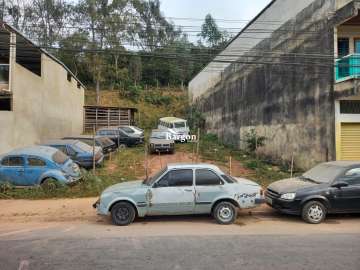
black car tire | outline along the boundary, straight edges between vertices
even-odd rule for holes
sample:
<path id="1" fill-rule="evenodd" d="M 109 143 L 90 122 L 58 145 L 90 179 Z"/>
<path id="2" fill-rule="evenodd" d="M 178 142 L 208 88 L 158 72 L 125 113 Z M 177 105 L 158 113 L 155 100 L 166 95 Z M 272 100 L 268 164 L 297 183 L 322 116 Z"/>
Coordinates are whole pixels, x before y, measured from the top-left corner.
<path id="1" fill-rule="evenodd" d="M 112 207 L 111 212 L 112 221 L 114 225 L 120 226 L 124 226 L 128 225 L 134 221 L 136 214 L 136 212 L 132 204 L 131 204 L 127 202 L 118 202 Z"/>
<path id="2" fill-rule="evenodd" d="M 60 188 L 60 184 L 57 179 L 51 177 L 44 179 L 41 183 L 41 187 L 45 190 L 49 191 L 57 189 L 59 186 Z"/>
<path id="3" fill-rule="evenodd" d="M 120 144 L 119 147 L 119 149 L 126 149 L 128 146 L 125 144 Z"/>
<path id="4" fill-rule="evenodd" d="M 219 203 L 214 207 L 212 215 L 219 224 L 226 225 L 233 224 L 235 221 L 237 217 L 237 209 L 232 203 L 224 201 Z"/>
<path id="5" fill-rule="evenodd" d="M 318 201 L 309 201 L 303 206 L 302 211 L 302 219 L 306 222 L 312 224 L 319 224 L 325 219 L 327 210 L 323 203 L 322 203 Z"/>

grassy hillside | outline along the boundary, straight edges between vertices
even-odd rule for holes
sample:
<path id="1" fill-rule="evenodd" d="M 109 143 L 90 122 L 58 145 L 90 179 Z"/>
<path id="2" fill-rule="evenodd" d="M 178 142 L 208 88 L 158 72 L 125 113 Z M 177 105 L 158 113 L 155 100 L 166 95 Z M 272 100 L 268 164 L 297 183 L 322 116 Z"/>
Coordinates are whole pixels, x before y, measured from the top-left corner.
<path id="1" fill-rule="evenodd" d="M 132 107 L 137 108 L 139 112 L 136 116 L 136 122 L 141 128 L 150 129 L 156 127 L 158 119 L 165 116 L 185 117 L 187 108 L 188 99 L 186 90 L 184 90 L 173 88 L 164 88 L 158 90 L 154 89 L 146 90 L 141 90 L 136 97 L 132 98 L 127 97 L 118 91 L 101 91 L 100 104 L 98 105 L 104 106 L 127 107 Z M 85 101 L 86 105 L 96 105 L 96 93 L 92 89 L 85 92 Z"/>

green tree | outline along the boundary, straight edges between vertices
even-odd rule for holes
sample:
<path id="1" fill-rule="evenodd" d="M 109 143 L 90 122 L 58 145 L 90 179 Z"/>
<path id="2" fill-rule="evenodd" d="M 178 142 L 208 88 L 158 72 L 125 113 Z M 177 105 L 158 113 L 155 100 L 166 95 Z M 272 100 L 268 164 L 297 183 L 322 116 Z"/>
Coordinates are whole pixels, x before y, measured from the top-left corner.
<path id="1" fill-rule="evenodd" d="M 219 45 L 224 42 L 224 36 L 222 32 L 219 29 L 216 22 L 211 15 L 212 14 L 208 14 L 207 16 L 206 14 L 205 20 L 201 28 L 201 33 L 198 35 L 207 42 L 211 47 L 215 47 Z"/>

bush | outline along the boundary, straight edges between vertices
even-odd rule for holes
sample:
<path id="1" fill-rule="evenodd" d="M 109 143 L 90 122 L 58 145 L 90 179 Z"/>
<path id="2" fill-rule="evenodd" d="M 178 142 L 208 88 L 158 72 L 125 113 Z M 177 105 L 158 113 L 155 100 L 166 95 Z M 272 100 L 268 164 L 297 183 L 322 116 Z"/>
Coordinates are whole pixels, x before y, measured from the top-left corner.
<path id="1" fill-rule="evenodd" d="M 133 101 L 136 101 L 140 96 L 142 91 L 142 87 L 138 85 L 134 85 L 130 84 L 124 90 L 120 92 L 122 96 L 129 99 Z"/>
<path id="2" fill-rule="evenodd" d="M 188 123 L 191 129 L 193 130 L 197 130 L 197 128 L 204 129 L 205 127 L 205 118 L 201 112 L 197 109 L 194 107 L 190 107 L 186 110 L 188 111 L 187 117 Z"/>
<path id="3" fill-rule="evenodd" d="M 147 93 L 144 98 L 144 100 L 145 102 L 150 104 L 159 106 L 164 105 L 168 106 L 171 102 L 171 97 L 169 96 L 163 96 L 158 94 L 152 93 Z"/>
<path id="4" fill-rule="evenodd" d="M 258 148 L 264 146 L 265 144 L 266 137 L 262 136 L 259 136 L 254 128 L 247 132 L 245 134 L 245 141 L 247 146 L 247 150 L 251 153 L 255 152 Z"/>

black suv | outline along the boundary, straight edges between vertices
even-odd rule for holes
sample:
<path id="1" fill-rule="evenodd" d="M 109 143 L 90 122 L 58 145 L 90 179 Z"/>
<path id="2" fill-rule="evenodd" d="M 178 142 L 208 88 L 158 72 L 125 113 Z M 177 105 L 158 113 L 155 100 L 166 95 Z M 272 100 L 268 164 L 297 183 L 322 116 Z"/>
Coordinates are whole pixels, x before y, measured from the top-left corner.
<path id="1" fill-rule="evenodd" d="M 96 134 L 100 136 L 105 136 L 110 138 L 117 146 L 118 147 L 122 148 L 127 147 L 134 146 L 142 143 L 142 139 L 138 136 L 132 136 L 119 129 L 118 127 L 111 127 L 107 128 L 103 128 L 98 130 Z"/>
<path id="2" fill-rule="evenodd" d="M 297 178 L 278 181 L 270 185 L 267 189 L 265 198 L 268 205 L 284 213 L 297 215 L 301 215 L 304 220 L 309 223 L 316 224 L 321 223 L 325 218 L 327 213 L 360 213 L 360 162 L 340 161 L 335 162 L 324 163 L 317 166 Z"/>

